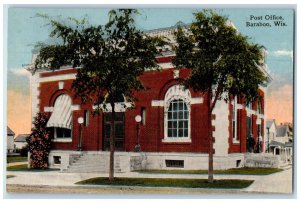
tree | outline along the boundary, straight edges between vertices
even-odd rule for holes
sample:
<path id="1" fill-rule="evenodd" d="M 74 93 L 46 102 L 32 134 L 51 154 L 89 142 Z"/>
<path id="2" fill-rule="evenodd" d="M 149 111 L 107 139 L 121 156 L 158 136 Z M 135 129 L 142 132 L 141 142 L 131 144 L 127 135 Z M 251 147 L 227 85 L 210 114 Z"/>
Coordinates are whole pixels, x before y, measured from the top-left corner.
<path id="1" fill-rule="evenodd" d="M 48 120 L 48 116 L 44 113 L 37 113 L 37 114 L 33 122 L 34 126 L 30 135 L 26 140 L 28 144 L 28 149 L 30 153 L 30 166 L 31 168 L 42 169 L 48 168 L 48 160 L 51 144 L 51 138 L 48 131 L 47 132 L 46 125 Z"/>
<path id="2" fill-rule="evenodd" d="M 110 163 L 109 178 L 112 182 L 114 175 L 115 128 L 114 126 L 115 114 L 115 104 L 120 96 L 124 96 L 127 101 L 133 101 L 133 91 L 142 90 L 143 86 L 138 77 L 148 68 L 158 68 L 155 57 L 159 54 L 156 46 L 163 42 L 161 39 L 147 36 L 142 32 L 136 29 L 135 24 L 134 17 L 138 12 L 133 9 L 120 9 L 118 10 L 111 10 L 109 13 L 110 17 L 108 23 L 104 26 L 86 26 L 86 20 L 75 20 L 75 26 L 71 26 L 59 21 L 48 18 L 53 28 L 49 36 L 62 39 L 63 44 L 54 44 L 41 47 L 39 56 L 35 62 L 35 69 L 45 68 L 58 69 L 63 65 L 67 64 L 71 64 L 75 67 L 83 67 L 78 69 L 76 77 L 72 85 L 72 88 L 83 103 L 92 102 L 100 109 L 101 103 L 105 108 L 108 104 L 111 106 L 112 118 L 112 131 L 110 139 Z"/>
<path id="3" fill-rule="evenodd" d="M 176 37 L 177 45 L 175 49 L 176 55 L 172 63 L 178 68 L 187 68 L 191 70 L 189 77 L 184 80 L 185 87 L 190 87 L 196 90 L 207 94 L 208 121 L 209 154 L 208 181 L 213 182 L 213 146 L 212 125 L 211 120 L 212 116 L 212 112 L 218 100 L 229 101 L 232 95 L 241 95 L 248 103 L 259 97 L 258 92 L 259 86 L 265 83 L 267 79 L 260 69 L 263 64 L 262 46 L 248 42 L 248 38 L 237 32 L 234 26 L 228 21 L 227 17 L 219 15 L 214 10 L 205 10 L 202 12 L 194 13 L 195 20 L 191 25 L 189 29 L 179 27 L 175 33 Z"/>

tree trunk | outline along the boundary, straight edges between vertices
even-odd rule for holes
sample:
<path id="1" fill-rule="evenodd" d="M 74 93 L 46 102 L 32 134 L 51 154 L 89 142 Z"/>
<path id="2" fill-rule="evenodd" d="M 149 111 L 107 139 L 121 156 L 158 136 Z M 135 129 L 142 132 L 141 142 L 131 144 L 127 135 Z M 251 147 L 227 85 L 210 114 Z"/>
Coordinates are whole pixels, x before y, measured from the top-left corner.
<path id="1" fill-rule="evenodd" d="M 207 115 L 208 121 L 208 132 L 209 146 L 208 167 L 208 182 L 213 182 L 213 141 L 212 124 L 212 116 L 211 99 L 212 91 L 211 88 L 208 92 L 207 107 L 208 105 L 208 117 Z"/>
<path id="2" fill-rule="evenodd" d="M 110 157 L 109 174 L 109 180 L 112 181 L 114 180 L 114 160 L 115 144 L 115 124 L 114 126 L 115 120 L 115 107 L 114 102 L 111 102 L 112 112 L 111 124 L 112 130 L 111 128 L 110 143 Z"/>

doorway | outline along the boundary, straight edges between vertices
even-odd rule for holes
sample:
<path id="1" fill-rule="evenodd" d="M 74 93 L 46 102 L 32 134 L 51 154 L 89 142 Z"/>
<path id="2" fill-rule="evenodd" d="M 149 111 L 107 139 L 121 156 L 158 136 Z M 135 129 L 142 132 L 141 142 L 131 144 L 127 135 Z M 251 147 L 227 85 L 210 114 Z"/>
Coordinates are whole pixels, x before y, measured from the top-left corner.
<path id="1" fill-rule="evenodd" d="M 124 151 L 125 131 L 124 133 L 125 121 L 125 113 L 123 112 L 116 112 L 115 115 L 115 124 L 114 122 L 115 130 L 115 150 L 118 151 Z M 110 149 L 110 138 L 112 131 L 112 127 L 111 123 L 112 117 L 112 113 L 106 113 L 104 115 L 103 131 L 104 130 L 103 136 L 104 134 L 103 141 L 103 150 L 105 151 L 109 151 Z"/>

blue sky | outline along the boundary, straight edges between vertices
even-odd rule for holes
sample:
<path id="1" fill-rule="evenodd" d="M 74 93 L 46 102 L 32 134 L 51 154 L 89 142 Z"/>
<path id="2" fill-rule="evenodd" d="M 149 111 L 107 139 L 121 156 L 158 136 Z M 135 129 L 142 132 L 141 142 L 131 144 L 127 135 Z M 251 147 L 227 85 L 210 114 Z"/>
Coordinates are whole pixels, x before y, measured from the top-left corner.
<path id="1" fill-rule="evenodd" d="M 273 80 L 269 87 L 268 96 L 274 103 L 270 104 L 270 109 L 273 105 L 277 106 L 280 105 L 284 106 L 290 104 L 288 116 L 283 108 L 281 114 L 270 114 L 281 122 L 287 121 L 292 122 L 292 107 L 293 67 L 293 60 L 294 12 L 290 9 L 259 9 L 225 8 L 216 10 L 219 14 L 226 15 L 243 35 L 247 35 L 251 41 L 265 46 L 268 51 L 267 63 L 271 73 Z M 71 17 L 80 18 L 87 15 L 90 24 L 105 24 L 108 19 L 107 13 L 109 9 L 91 8 L 29 8 L 20 8 L 12 7 L 8 9 L 7 52 L 7 84 L 8 92 L 13 91 L 24 96 L 29 95 L 29 83 L 28 74 L 23 70 L 22 65 L 31 63 L 31 52 L 33 45 L 40 41 L 45 41 L 49 40 L 50 27 L 45 24 L 47 23 L 44 19 L 33 17 L 38 13 L 47 14 L 51 16 L 56 16 L 60 15 L 64 18 Z M 141 15 L 137 17 L 136 22 L 139 29 L 146 30 L 171 26 L 175 24 L 179 21 L 190 24 L 193 20 L 193 13 L 202 9 L 200 8 L 184 8 L 160 9 L 140 8 Z M 282 16 L 287 26 L 277 27 L 273 25 L 273 21 L 261 20 L 261 22 L 268 22 L 272 24 L 272 27 L 247 27 L 245 22 L 259 22 L 250 20 L 251 15 L 258 17 L 262 16 L 264 19 L 266 15 L 273 16 Z M 10 96 L 15 98 L 16 94 L 8 95 L 8 101 L 12 100 Z M 8 114 L 8 125 L 10 121 Z"/>

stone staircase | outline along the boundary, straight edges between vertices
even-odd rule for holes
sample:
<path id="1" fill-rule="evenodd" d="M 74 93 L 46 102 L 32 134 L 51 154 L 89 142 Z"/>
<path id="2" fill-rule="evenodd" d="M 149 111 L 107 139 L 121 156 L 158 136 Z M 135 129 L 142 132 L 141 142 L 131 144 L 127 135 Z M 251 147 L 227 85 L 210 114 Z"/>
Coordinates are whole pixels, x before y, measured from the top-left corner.
<path id="1" fill-rule="evenodd" d="M 74 156 L 71 161 L 69 167 L 64 171 L 62 172 L 73 173 L 98 173 L 96 172 L 104 173 L 108 173 L 109 171 L 109 153 L 101 154 L 91 154 L 83 153 L 80 155 Z M 114 173 L 118 173 L 122 172 L 120 165 L 120 158 L 117 154 L 114 157 Z"/>

